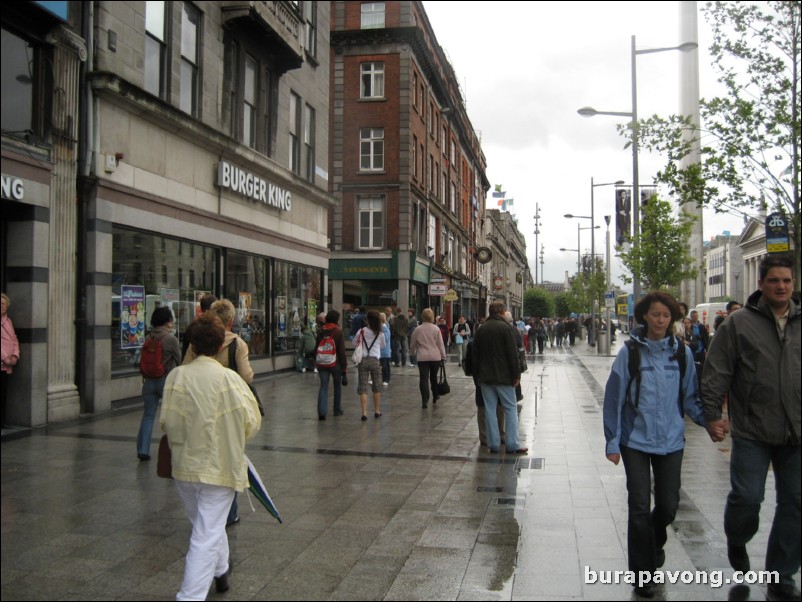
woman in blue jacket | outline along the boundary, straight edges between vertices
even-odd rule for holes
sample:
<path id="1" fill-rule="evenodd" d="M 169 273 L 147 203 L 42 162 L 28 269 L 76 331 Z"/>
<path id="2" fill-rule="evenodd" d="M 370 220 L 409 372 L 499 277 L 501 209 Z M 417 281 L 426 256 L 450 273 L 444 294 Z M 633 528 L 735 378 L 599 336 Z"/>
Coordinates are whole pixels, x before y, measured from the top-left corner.
<path id="1" fill-rule="evenodd" d="M 636 305 L 634 315 L 638 324 L 644 325 L 631 334 L 632 343 L 622 347 L 617 356 L 606 386 L 604 404 L 604 426 L 607 459 L 617 465 L 622 458 L 627 478 L 628 500 L 628 554 L 630 571 L 652 573 L 665 562 L 664 546 L 667 539 L 666 528 L 675 518 L 679 500 L 680 478 L 684 445 L 685 413 L 697 424 L 704 426 L 703 410 L 699 396 L 692 351 L 673 336 L 673 323 L 682 316 L 675 298 L 663 292 L 651 292 Z M 655 585 L 639 584 L 635 589 L 640 596 L 653 597 Z M 630 375 L 629 353 L 640 355 L 639 371 Z M 655 474 L 655 507 L 650 509 L 651 471 Z M 680 368 L 679 353 L 685 355 L 684 370 Z"/>

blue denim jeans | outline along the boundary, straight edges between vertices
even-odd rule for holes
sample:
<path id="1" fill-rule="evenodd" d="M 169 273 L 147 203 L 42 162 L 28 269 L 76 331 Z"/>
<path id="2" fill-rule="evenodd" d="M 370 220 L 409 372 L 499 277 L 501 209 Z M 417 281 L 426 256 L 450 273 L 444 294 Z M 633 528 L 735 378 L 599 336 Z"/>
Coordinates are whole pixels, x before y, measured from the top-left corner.
<path id="1" fill-rule="evenodd" d="M 142 394 L 144 401 L 144 412 L 141 421 L 137 439 L 137 453 L 149 456 L 150 454 L 151 437 L 157 409 L 162 396 L 166 377 L 166 375 L 159 379 L 143 378 Z"/>
<path id="2" fill-rule="evenodd" d="M 337 365 L 332 368 L 319 368 L 320 387 L 318 397 L 318 414 L 323 416 L 327 415 L 328 409 L 328 387 L 330 378 L 333 379 L 334 389 L 334 410 L 336 414 L 342 411 L 341 400 L 341 379 L 342 371 L 341 366 Z"/>
<path id="3" fill-rule="evenodd" d="M 485 418 L 488 448 L 492 450 L 498 450 L 500 445 L 500 433 L 496 413 L 499 402 L 504 410 L 506 426 L 505 445 L 507 451 L 513 452 L 520 448 L 517 408 L 515 389 L 512 385 L 486 384 L 481 383 L 481 389 L 485 407 Z"/>
<path id="4" fill-rule="evenodd" d="M 678 508 L 683 450 L 664 455 L 647 453 L 621 445 L 621 452 L 627 479 L 628 501 L 628 530 L 627 534 L 629 567 L 630 571 L 656 571 L 656 553 L 664 548 L 667 538 L 666 528 L 673 522 Z M 654 470 L 654 509 L 651 508 L 651 476 Z"/>
<path id="5" fill-rule="evenodd" d="M 758 530 L 760 506 L 764 498 L 766 479 L 770 463 L 774 471 L 776 487 L 776 507 L 766 555 L 766 570 L 779 572 L 781 583 L 793 583 L 792 577 L 800 569 L 800 488 L 802 469 L 800 465 L 800 445 L 771 445 L 741 438 L 733 437 L 730 469 L 731 491 L 728 495 L 724 518 L 725 533 L 730 544 L 743 545 L 750 541 Z"/>

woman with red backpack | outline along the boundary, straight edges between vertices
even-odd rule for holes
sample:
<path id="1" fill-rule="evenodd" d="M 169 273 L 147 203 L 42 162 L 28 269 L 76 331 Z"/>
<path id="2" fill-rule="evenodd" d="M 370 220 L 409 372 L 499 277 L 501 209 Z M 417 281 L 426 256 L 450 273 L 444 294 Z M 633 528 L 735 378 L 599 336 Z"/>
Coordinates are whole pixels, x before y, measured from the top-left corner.
<path id="1" fill-rule="evenodd" d="M 343 416 L 341 400 L 341 385 L 347 385 L 347 361 L 343 331 L 337 326 L 341 315 L 338 311 L 332 309 L 326 314 L 324 324 L 318 331 L 316 342 L 316 355 L 315 360 L 320 380 L 320 387 L 318 395 L 318 416 L 321 421 L 326 419 L 328 408 L 328 388 L 329 380 L 333 378 L 334 386 L 334 416 Z"/>

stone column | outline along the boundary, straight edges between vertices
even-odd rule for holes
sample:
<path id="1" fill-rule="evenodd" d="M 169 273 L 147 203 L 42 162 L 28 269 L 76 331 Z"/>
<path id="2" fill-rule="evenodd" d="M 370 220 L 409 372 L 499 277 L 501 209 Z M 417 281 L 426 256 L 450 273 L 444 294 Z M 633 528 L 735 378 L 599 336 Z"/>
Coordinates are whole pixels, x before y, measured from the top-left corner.
<path id="1" fill-rule="evenodd" d="M 48 35 L 48 42 L 54 45 L 53 66 L 53 107 L 52 111 L 53 133 L 52 155 L 53 169 L 50 193 L 49 286 L 48 297 L 48 348 L 47 421 L 52 422 L 77 418 L 80 412 L 80 398 L 75 375 L 76 314 L 77 224 L 76 200 L 78 128 L 81 121 L 79 112 L 80 68 L 88 55 L 82 38 L 60 26 Z"/>

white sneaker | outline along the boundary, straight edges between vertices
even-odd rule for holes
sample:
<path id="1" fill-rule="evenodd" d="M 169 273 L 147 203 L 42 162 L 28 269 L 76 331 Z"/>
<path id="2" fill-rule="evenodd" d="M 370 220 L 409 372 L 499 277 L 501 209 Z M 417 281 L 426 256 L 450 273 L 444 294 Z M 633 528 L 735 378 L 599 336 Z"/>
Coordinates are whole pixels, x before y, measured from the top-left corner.
<path id="1" fill-rule="evenodd" d="M 316 368 L 314 368 L 314 373 L 318 373 L 318 369 Z"/>
<path id="2" fill-rule="evenodd" d="M 408 362 L 408 367 L 415 367 L 415 364 L 409 363 Z"/>
<path id="3" fill-rule="evenodd" d="M 390 384 L 387 382 L 383 382 L 382 384 L 383 386 L 387 386 Z"/>
<path id="4" fill-rule="evenodd" d="M 307 372 L 306 371 L 306 368 L 302 368 L 301 371 L 303 373 Z"/>
<path id="5" fill-rule="evenodd" d="M 372 385 L 373 383 L 372 378 L 370 381 L 369 379 L 369 384 Z"/>

